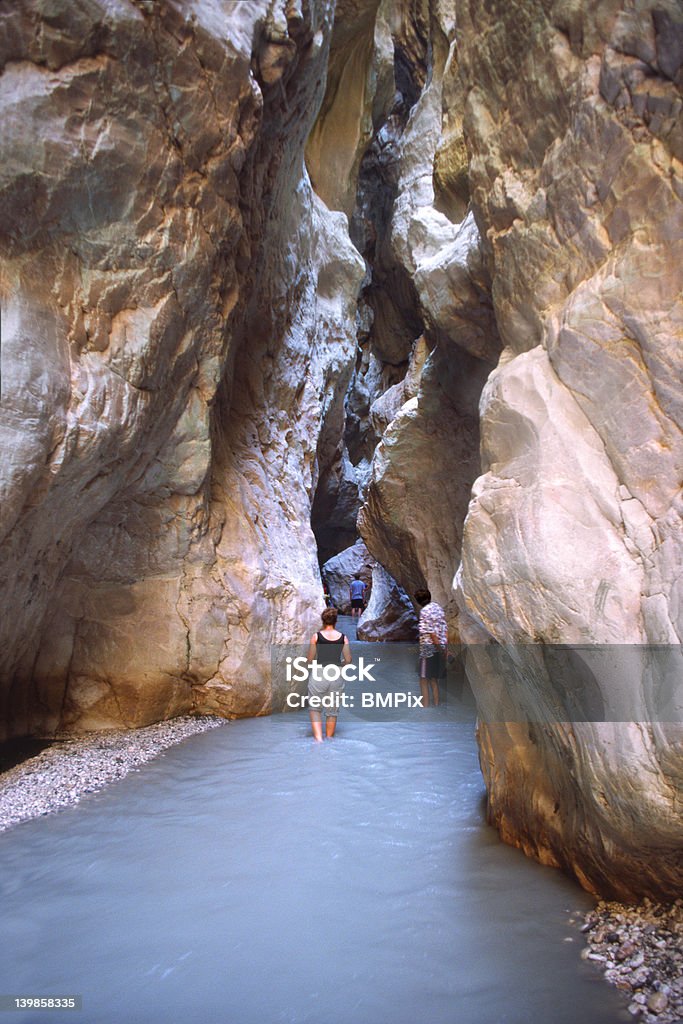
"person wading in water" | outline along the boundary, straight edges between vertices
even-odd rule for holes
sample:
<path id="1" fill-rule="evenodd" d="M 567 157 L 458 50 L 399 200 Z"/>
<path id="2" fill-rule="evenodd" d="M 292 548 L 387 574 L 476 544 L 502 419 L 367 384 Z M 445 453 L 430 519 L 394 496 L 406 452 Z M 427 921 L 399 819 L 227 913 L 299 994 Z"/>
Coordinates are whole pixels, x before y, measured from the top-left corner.
<path id="1" fill-rule="evenodd" d="M 429 707 L 430 687 L 434 706 L 439 704 L 438 679 L 445 677 L 448 651 L 448 630 L 444 610 L 438 603 L 432 601 L 430 592 L 426 590 L 416 591 L 415 599 L 420 606 L 419 621 L 419 677 L 423 707 Z"/>
<path id="2" fill-rule="evenodd" d="M 321 613 L 322 628 L 311 637 L 308 655 L 309 664 L 316 661 L 324 670 L 324 666 L 335 666 L 340 670 L 342 658 L 346 665 L 352 662 L 348 637 L 335 629 L 338 614 L 336 608 L 327 608 Z M 339 672 L 338 678 L 333 680 L 315 680 L 309 672 L 308 691 L 309 697 L 332 697 L 336 706 L 323 708 L 326 716 L 326 736 L 329 740 L 334 736 L 339 708 L 336 702 L 342 695 L 345 684 Z M 323 741 L 321 709 L 309 708 L 312 731 L 316 742 Z"/>
<path id="3" fill-rule="evenodd" d="M 351 613 L 352 617 L 361 616 L 365 606 L 364 602 L 367 586 L 357 574 L 350 584 L 349 593 L 349 597 L 351 605 Z"/>

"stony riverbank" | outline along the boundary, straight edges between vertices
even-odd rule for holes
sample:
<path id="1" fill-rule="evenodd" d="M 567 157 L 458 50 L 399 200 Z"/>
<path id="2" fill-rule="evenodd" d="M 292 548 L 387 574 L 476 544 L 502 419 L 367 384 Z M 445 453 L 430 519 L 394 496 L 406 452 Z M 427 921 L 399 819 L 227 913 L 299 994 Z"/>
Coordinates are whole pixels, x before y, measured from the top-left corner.
<path id="1" fill-rule="evenodd" d="M 629 1010 L 637 1020 L 656 1024 L 679 1024 L 683 1019 L 683 899 L 670 904 L 655 903 L 646 899 L 638 906 L 628 906 L 613 902 L 601 902 L 586 917 L 582 928 L 588 944 L 582 952 L 583 959 L 593 962 L 603 971 L 605 979 L 630 996 Z"/>
<path id="2" fill-rule="evenodd" d="M 214 716 L 184 716 L 138 729 L 101 731 L 63 740 L 0 775 L 0 832 L 25 820 L 46 814 L 77 802 L 82 798 L 125 776 L 169 747 L 197 733 L 226 724 L 224 719 Z"/>

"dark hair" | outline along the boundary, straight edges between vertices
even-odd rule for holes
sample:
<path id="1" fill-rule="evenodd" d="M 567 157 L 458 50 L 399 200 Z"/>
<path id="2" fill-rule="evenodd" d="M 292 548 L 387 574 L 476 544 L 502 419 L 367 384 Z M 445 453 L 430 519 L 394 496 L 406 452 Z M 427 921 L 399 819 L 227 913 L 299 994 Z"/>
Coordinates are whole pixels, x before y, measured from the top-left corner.
<path id="1" fill-rule="evenodd" d="M 426 589 L 421 589 L 423 590 L 418 590 L 415 594 L 415 599 L 422 608 L 431 602 L 431 595 L 430 591 Z"/>
<path id="2" fill-rule="evenodd" d="M 337 608 L 331 607 L 326 609 L 321 613 L 321 618 L 323 625 L 328 625 L 335 626 L 337 619 L 338 613 Z"/>

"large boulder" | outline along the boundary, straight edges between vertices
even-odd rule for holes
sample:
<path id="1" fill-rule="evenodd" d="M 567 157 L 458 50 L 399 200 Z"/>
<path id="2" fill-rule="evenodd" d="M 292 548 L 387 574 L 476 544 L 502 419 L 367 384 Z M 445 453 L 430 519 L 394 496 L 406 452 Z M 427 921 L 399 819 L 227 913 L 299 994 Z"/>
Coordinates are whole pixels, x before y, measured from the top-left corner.
<path id="1" fill-rule="evenodd" d="M 357 626 L 357 636 L 360 641 L 413 641 L 417 640 L 418 622 L 414 607 L 409 597 L 383 567 L 376 563 L 372 573 L 372 588 L 369 601 Z"/>
<path id="2" fill-rule="evenodd" d="M 323 581 L 327 586 L 332 606 L 338 609 L 341 614 L 349 614 L 351 610 L 349 591 L 350 584 L 356 575 L 369 586 L 372 582 L 373 568 L 375 561 L 362 540 L 357 540 L 354 544 L 327 561 L 323 566 L 321 570 Z M 366 600 L 368 595 L 366 591 Z"/>

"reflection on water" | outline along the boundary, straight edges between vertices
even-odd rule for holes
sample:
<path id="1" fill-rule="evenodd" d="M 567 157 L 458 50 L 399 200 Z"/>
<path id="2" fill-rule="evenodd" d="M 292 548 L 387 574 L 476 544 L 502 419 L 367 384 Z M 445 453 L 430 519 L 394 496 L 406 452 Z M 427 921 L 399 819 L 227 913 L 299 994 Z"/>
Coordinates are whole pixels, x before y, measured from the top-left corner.
<path id="1" fill-rule="evenodd" d="M 579 960 L 580 937 L 567 923 L 570 909 L 590 907 L 591 900 L 558 872 L 539 867 L 502 844 L 484 822 L 471 705 L 450 695 L 447 706 L 380 721 L 341 717 L 335 741 L 313 745 L 305 712 L 243 721 L 193 737 L 117 785 L 56 816 L 28 822 L 0 836 L 2 903 L 0 993 L 83 994 L 83 1012 L 53 1012 L 48 1017 L 98 1024 L 144 1021 L 148 1024 L 278 1024 L 285 1021 L 318 1024 L 529 1024 L 613 1024 L 630 1019 L 619 996 Z M 44 1021 L 44 1012 L 12 1013 L 12 1022 Z"/>

